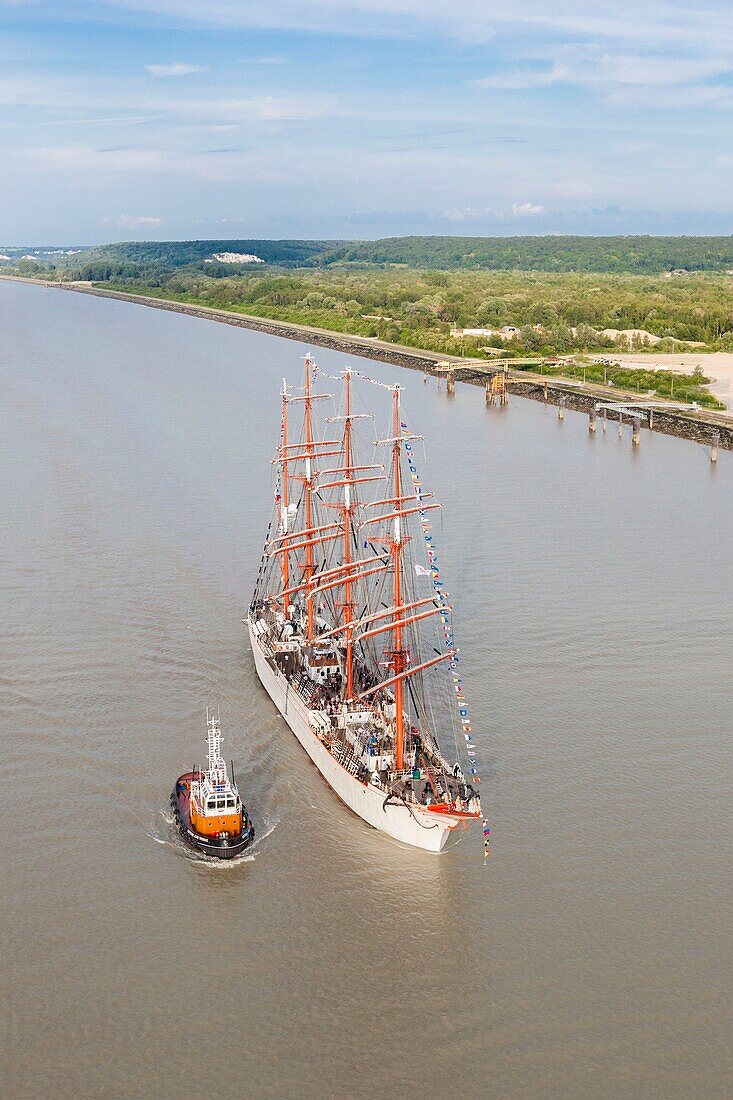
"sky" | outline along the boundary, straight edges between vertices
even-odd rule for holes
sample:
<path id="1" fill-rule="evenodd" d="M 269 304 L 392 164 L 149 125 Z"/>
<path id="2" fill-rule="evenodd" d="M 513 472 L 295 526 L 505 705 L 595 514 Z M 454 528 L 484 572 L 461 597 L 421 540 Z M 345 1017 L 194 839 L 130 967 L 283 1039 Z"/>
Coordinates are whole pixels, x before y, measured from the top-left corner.
<path id="1" fill-rule="evenodd" d="M 371 238 L 403 234 L 733 233 L 733 0 L 555 0 L 0 0 L 0 245 L 98 244 L 114 240 L 240 238 Z"/>

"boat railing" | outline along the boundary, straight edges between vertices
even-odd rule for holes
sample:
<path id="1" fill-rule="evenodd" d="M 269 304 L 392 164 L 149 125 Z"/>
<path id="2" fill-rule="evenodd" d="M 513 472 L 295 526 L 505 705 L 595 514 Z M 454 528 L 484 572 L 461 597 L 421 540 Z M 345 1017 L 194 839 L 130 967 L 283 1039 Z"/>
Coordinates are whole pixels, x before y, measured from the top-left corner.
<path id="1" fill-rule="evenodd" d="M 301 674 L 299 674 L 290 681 L 291 685 L 308 706 L 312 705 L 315 695 L 315 685 L 305 679 Z"/>
<path id="2" fill-rule="evenodd" d="M 441 779 L 444 774 L 442 770 L 433 766 L 427 767 L 420 765 L 418 769 L 408 768 L 393 771 L 392 774 L 395 779 L 404 779 L 427 778 L 428 772 L 433 779 Z M 414 774 L 415 770 L 419 770 L 421 774 L 418 778 Z"/>
<path id="3" fill-rule="evenodd" d="M 332 744 L 330 749 L 331 753 L 335 758 L 345 769 L 350 774 L 356 777 L 361 770 L 365 768 L 364 762 L 357 757 L 350 749 L 341 742 L 336 741 Z"/>

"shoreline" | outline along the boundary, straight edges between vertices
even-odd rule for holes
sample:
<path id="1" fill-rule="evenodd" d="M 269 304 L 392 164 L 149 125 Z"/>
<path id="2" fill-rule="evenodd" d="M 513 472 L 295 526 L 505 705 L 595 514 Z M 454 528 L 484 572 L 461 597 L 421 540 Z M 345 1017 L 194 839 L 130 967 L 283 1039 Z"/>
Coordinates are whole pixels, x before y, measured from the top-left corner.
<path id="1" fill-rule="evenodd" d="M 215 321 L 333 350 L 399 366 L 436 376 L 445 373 L 445 368 L 438 370 L 439 364 L 454 368 L 456 381 L 483 387 L 497 371 L 496 363 L 427 351 L 364 337 L 335 333 L 328 330 L 167 299 L 96 287 L 85 283 L 64 283 L 0 274 L 0 279 L 116 300 Z M 512 371 L 510 366 L 511 394 L 590 414 L 598 401 L 638 402 L 638 394 L 588 383 L 570 382 L 526 371 Z M 714 443 L 714 433 L 719 433 L 719 448 L 733 451 L 733 416 L 719 411 L 680 411 L 670 408 L 654 411 L 653 426 L 646 425 L 649 429 L 708 446 Z M 618 416 L 611 411 L 607 419 L 617 420 Z"/>

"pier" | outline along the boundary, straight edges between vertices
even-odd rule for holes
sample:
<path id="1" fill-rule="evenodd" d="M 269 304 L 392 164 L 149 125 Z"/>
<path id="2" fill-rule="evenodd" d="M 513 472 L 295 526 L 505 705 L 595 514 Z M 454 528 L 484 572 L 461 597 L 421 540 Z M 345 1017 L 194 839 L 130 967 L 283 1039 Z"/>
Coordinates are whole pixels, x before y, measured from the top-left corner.
<path id="1" fill-rule="evenodd" d="M 483 386 L 487 394 L 487 404 L 492 404 L 488 390 L 500 389 L 506 394 L 505 401 L 509 401 L 509 393 L 558 406 L 558 419 L 563 420 L 566 409 L 588 415 L 589 432 L 595 433 L 599 413 L 605 430 L 606 421 L 611 420 L 620 424 L 640 421 L 633 433 L 634 443 L 639 444 L 639 430 L 642 420 L 649 430 L 678 437 L 710 447 L 716 462 L 718 449 L 733 450 L 733 416 L 689 404 L 661 400 L 639 399 L 637 395 L 620 389 L 546 376 L 530 371 L 519 371 L 508 366 L 509 360 L 506 364 L 474 362 L 451 365 L 456 379 L 466 383 Z"/>

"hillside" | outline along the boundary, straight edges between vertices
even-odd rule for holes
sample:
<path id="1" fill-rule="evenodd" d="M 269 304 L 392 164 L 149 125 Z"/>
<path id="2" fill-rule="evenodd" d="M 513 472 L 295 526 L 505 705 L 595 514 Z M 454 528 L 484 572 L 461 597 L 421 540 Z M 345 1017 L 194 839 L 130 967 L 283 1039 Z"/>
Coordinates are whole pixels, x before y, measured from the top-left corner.
<path id="1" fill-rule="evenodd" d="M 733 268 L 733 237 L 577 237 L 573 236 L 519 237 L 472 237 L 418 236 L 389 238 L 374 241 L 230 240 L 123 242 L 68 253 L 46 250 L 32 253 L 36 262 L 87 280 L 144 277 L 185 268 L 202 271 L 213 277 L 247 269 L 248 264 L 222 263 L 213 259 L 217 254 L 252 255 L 269 265 L 281 268 L 380 267 L 397 265 L 413 269 L 456 271 L 514 271 L 560 273 L 641 274 L 724 272 Z M 18 252 L 6 252 L 8 260 L 18 261 Z"/>
<path id="2" fill-rule="evenodd" d="M 405 237 L 366 242 L 345 243 L 318 258 L 321 263 L 345 262 L 375 264 L 403 263 L 409 266 L 448 270 L 469 269 L 636 274 L 656 274 L 677 269 L 689 271 L 721 271 L 733 267 L 733 237 L 592 237 L 560 236 L 526 237 Z"/>
<path id="3" fill-rule="evenodd" d="M 228 240 L 137 242 L 115 243 L 90 250 L 84 258 L 88 261 L 109 260 L 115 262 L 178 267 L 200 264 L 218 254 L 230 253 L 255 255 L 268 264 L 279 266 L 309 266 L 313 260 L 338 246 L 339 242 L 288 240 Z"/>

